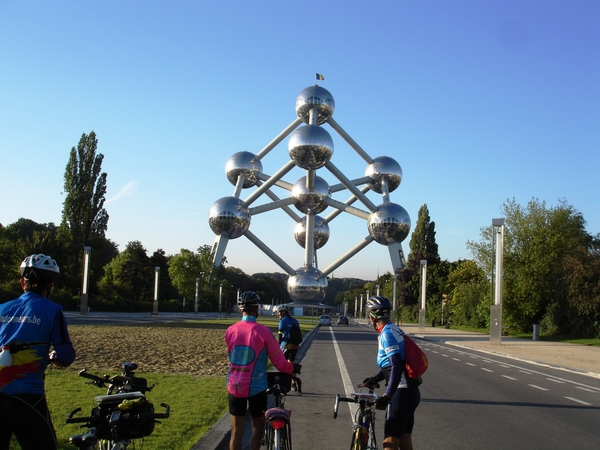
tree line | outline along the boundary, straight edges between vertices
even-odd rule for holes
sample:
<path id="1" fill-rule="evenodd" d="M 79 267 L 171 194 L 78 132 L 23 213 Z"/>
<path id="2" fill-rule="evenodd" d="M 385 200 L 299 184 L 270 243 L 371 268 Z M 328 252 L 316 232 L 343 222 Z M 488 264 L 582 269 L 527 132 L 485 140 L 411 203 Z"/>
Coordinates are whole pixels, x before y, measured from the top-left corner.
<path id="1" fill-rule="evenodd" d="M 279 273 L 246 275 L 240 268 L 228 267 L 225 257 L 218 267 L 212 267 L 212 246 L 202 245 L 196 250 L 181 249 L 177 255 L 167 255 L 161 248 L 150 254 L 139 241 L 129 242 L 123 251 L 105 236 L 110 216 L 104 207 L 107 177 L 101 168 L 104 156 L 97 152 L 98 141 L 94 131 L 82 136 L 77 146 L 71 149 L 64 176 L 64 199 L 61 224 L 40 223 L 24 218 L 0 228 L 0 303 L 20 295 L 18 266 L 24 257 L 33 253 L 46 253 L 56 259 L 61 269 L 61 277 L 52 297 L 66 308 L 77 309 L 80 296 L 84 245 L 92 248 L 89 290 L 89 307 L 100 310 L 125 311 L 150 310 L 154 295 L 154 277 L 159 272 L 159 310 L 176 310 L 191 309 L 198 289 L 198 308 L 203 311 L 217 311 L 220 297 L 223 311 L 231 310 L 239 290 L 255 290 L 266 303 L 286 303 L 291 301 L 286 289 L 287 275 Z M 585 337 L 600 337 L 600 234 L 592 235 L 586 231 L 583 215 L 562 199 L 554 207 L 534 198 L 524 206 L 511 199 L 500 206 L 505 225 L 503 284 L 503 322 L 515 331 L 530 332 L 533 324 L 540 324 L 543 333 Z M 440 257 L 436 240 L 435 224 L 425 203 L 419 210 L 417 221 L 410 240 L 405 268 L 393 274 L 388 272 L 371 281 L 353 278 L 329 279 L 325 303 L 355 314 L 359 313 L 358 299 L 377 292 L 391 299 L 395 285 L 399 316 L 406 321 L 417 321 L 419 312 L 421 281 L 420 260 L 427 260 L 426 301 L 427 320 L 432 322 L 451 321 L 456 324 L 480 328 L 488 328 L 492 299 L 493 230 L 491 225 L 481 227 L 480 240 L 465 243 L 473 258 L 451 262 Z"/>

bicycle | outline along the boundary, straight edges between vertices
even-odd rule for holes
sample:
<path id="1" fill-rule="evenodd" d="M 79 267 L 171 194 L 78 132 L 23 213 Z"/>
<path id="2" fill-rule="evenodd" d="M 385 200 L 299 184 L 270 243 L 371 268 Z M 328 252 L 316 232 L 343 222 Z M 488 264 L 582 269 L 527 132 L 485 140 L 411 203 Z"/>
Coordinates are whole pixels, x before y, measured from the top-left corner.
<path id="1" fill-rule="evenodd" d="M 154 385 L 147 385 L 147 379 L 136 377 L 134 371 L 138 368 L 138 364 L 124 361 L 121 365 L 122 369 L 122 374 L 113 376 L 105 375 L 101 377 L 87 372 L 85 368 L 78 372 L 79 376 L 92 380 L 88 383 L 100 388 L 107 388 L 106 395 L 93 397 L 97 404 L 92 410 L 89 417 L 74 417 L 82 408 L 73 409 L 66 419 L 66 423 L 82 423 L 89 428 L 85 433 L 71 436 L 68 441 L 73 445 L 83 450 L 120 450 L 125 449 L 131 444 L 133 439 L 142 438 L 151 434 L 159 418 L 168 418 L 170 414 L 170 406 L 164 402 L 160 404 L 166 411 L 162 413 L 155 413 L 153 405 L 143 393 L 153 390 Z"/>
<path id="2" fill-rule="evenodd" d="M 355 414 L 352 430 L 352 438 L 350 450 L 378 450 L 375 429 L 375 421 L 376 417 L 375 408 L 375 403 L 378 397 L 374 392 L 374 388 L 380 388 L 379 384 L 364 386 L 359 385 L 359 387 L 366 387 L 369 392 L 354 392 L 347 396 L 336 395 L 333 418 L 336 419 L 340 402 L 346 402 L 358 404 L 358 408 Z"/>
<path id="3" fill-rule="evenodd" d="M 264 444 L 268 450 L 292 450 L 291 425 L 290 418 L 291 414 L 291 410 L 285 409 L 285 399 L 287 394 L 291 388 L 292 376 L 282 372 L 267 372 L 268 388 L 266 392 L 274 397 L 274 406 L 268 409 L 265 413 L 265 431 Z"/>

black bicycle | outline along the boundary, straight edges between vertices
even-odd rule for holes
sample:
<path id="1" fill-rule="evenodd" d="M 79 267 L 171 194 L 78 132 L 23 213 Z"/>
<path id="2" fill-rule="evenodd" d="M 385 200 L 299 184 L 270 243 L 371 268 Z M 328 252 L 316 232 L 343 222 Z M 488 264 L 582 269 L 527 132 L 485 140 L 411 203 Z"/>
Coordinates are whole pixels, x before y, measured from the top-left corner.
<path id="1" fill-rule="evenodd" d="M 336 395 L 333 418 L 336 419 L 338 414 L 338 409 L 340 402 L 346 402 L 358 404 L 358 408 L 355 414 L 352 430 L 352 438 L 350 450 L 378 450 L 375 429 L 376 410 L 375 403 L 378 397 L 374 392 L 374 388 L 380 388 L 379 384 L 374 385 L 364 386 L 368 391 L 366 392 L 354 392 L 347 396 Z"/>
<path id="2" fill-rule="evenodd" d="M 282 372 L 267 372 L 268 388 L 266 392 L 273 398 L 273 406 L 265 412 L 265 432 L 264 443 L 267 450 L 292 450 L 291 425 L 290 417 L 292 412 L 285 408 L 285 399 L 288 392 L 290 391 L 292 382 L 292 376 Z"/>
<path id="3" fill-rule="evenodd" d="M 87 450 L 117 450 L 126 449 L 134 439 L 142 438 L 151 434 L 159 418 L 168 418 L 170 414 L 170 408 L 168 404 L 162 402 L 160 406 L 166 410 L 162 413 L 155 413 L 153 404 L 144 394 L 152 390 L 155 385 L 148 385 L 146 379 L 135 376 L 135 370 L 139 367 L 136 363 L 122 362 L 122 374 L 113 376 L 105 375 L 101 377 L 87 372 L 84 367 L 77 375 L 91 380 L 90 384 L 107 389 L 106 395 L 98 396 L 94 398 L 97 404 L 92 410 L 89 417 L 74 417 L 82 408 L 76 408 L 67 416 L 66 423 L 83 423 L 88 429 L 85 433 L 71 436 L 69 442 L 80 449 Z"/>

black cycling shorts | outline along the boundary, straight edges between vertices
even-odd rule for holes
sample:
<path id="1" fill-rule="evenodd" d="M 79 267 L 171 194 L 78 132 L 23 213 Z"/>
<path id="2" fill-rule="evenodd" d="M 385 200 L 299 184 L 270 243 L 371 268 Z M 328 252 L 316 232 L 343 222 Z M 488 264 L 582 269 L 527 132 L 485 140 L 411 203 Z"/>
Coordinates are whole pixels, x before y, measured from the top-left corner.
<path id="1" fill-rule="evenodd" d="M 291 362 L 294 362 L 298 349 L 299 348 L 295 348 L 293 349 L 285 349 L 284 351 L 284 355 L 287 360 Z"/>
<path id="2" fill-rule="evenodd" d="M 411 434 L 414 426 L 414 414 L 416 409 L 420 402 L 420 392 L 418 388 L 398 388 L 394 394 L 391 401 L 390 415 L 385 424 L 384 429 L 384 437 L 392 436 L 399 439 L 404 433 Z"/>
<path id="3" fill-rule="evenodd" d="M 252 417 L 255 418 L 263 416 L 265 411 L 267 410 L 267 397 L 266 390 L 249 398 L 238 398 L 229 393 L 229 412 L 231 416 L 241 417 L 246 415 L 247 408 L 249 410 Z"/>
<path id="4" fill-rule="evenodd" d="M 44 394 L 25 394 L 17 396 L 9 396 L 0 394 L 0 449 L 9 449 L 11 437 L 13 433 L 23 450 L 50 450 L 58 448 L 56 437 Z"/>

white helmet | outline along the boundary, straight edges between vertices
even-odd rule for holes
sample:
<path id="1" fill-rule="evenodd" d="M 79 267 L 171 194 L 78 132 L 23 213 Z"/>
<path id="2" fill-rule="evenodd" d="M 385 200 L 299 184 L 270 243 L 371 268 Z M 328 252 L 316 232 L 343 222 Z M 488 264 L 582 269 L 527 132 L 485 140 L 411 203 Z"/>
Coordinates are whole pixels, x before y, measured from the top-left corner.
<path id="1" fill-rule="evenodd" d="M 277 313 L 282 312 L 289 312 L 287 305 L 281 305 L 274 308 Z"/>
<path id="2" fill-rule="evenodd" d="M 50 257 L 43 254 L 33 254 L 24 259 L 20 266 L 20 272 L 22 277 L 29 281 L 38 282 L 55 282 L 58 278 L 60 270 L 55 260 Z"/>

